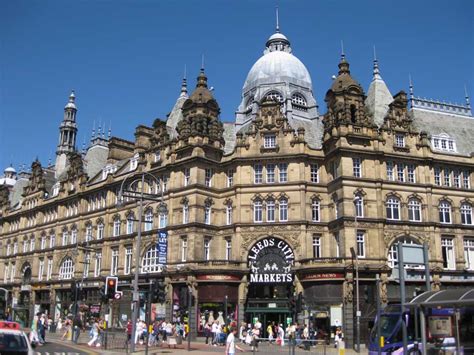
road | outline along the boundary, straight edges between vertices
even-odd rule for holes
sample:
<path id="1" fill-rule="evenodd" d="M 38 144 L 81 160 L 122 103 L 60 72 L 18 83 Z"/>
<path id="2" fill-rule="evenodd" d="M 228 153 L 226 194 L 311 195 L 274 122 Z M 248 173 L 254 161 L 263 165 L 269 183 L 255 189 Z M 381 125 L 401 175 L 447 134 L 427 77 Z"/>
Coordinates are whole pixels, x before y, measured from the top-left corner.
<path id="1" fill-rule="evenodd" d="M 85 355 L 96 354 L 91 352 L 86 352 L 68 345 L 64 344 L 50 342 L 42 346 L 37 346 L 34 350 L 37 355 Z"/>

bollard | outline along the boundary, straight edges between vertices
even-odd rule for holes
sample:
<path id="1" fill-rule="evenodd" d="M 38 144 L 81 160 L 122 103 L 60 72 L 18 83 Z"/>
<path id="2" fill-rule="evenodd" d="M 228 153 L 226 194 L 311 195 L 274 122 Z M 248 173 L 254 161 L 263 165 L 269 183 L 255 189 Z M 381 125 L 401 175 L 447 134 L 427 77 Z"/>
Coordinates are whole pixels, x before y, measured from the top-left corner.
<path id="1" fill-rule="evenodd" d="M 339 355 L 344 355 L 345 353 L 345 344 L 343 340 L 339 340 L 338 343 Z"/>

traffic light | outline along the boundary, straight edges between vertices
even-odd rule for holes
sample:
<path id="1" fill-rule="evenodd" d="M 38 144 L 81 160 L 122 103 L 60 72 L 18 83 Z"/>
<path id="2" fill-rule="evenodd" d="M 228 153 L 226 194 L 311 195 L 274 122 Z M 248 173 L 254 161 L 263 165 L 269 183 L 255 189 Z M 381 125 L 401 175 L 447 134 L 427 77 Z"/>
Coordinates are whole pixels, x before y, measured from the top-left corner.
<path id="1" fill-rule="evenodd" d="M 164 282 L 162 281 L 158 281 L 156 284 L 156 299 L 158 303 L 164 303 L 166 300 L 166 286 Z"/>
<path id="2" fill-rule="evenodd" d="M 77 293 L 76 295 L 77 289 L 77 285 L 75 281 L 72 281 L 70 286 L 71 292 L 71 300 L 72 302 L 76 302 L 77 300 Z"/>
<path id="3" fill-rule="evenodd" d="M 296 311 L 296 301 L 293 295 L 289 300 L 289 309 L 291 314 L 294 314 Z"/>
<path id="4" fill-rule="evenodd" d="M 296 303 L 296 313 L 301 313 L 303 309 L 304 303 L 304 298 L 302 293 L 301 291 L 298 295 Z"/>
<path id="5" fill-rule="evenodd" d="M 107 299 L 114 299 L 117 291 L 118 277 L 108 276 L 106 278 L 106 285 L 105 292 Z"/>

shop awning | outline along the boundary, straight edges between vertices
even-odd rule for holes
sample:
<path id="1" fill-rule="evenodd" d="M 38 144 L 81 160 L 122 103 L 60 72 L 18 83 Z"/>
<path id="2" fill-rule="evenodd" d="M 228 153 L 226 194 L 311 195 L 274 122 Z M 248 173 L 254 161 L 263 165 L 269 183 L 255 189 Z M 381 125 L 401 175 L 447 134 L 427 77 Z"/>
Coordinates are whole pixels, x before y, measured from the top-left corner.
<path id="1" fill-rule="evenodd" d="M 461 306 L 474 305 L 474 288 L 461 288 L 457 289 L 451 289 L 436 291 L 429 291 L 417 296 L 409 303 L 404 306 L 411 307 L 424 306 L 429 307 L 444 306 L 448 305 L 453 306 Z"/>

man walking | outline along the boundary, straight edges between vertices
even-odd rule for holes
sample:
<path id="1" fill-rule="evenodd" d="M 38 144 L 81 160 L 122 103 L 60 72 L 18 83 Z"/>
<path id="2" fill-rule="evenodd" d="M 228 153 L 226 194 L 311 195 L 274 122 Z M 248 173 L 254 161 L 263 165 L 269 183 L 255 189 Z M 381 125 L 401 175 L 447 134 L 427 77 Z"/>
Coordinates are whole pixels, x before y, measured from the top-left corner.
<path id="1" fill-rule="evenodd" d="M 235 349 L 237 349 L 243 352 L 245 350 L 241 348 L 236 344 L 235 343 L 235 335 L 237 332 L 237 331 L 236 327 L 232 327 L 230 332 L 228 336 L 227 335 L 226 346 L 225 355 L 235 355 Z"/>

